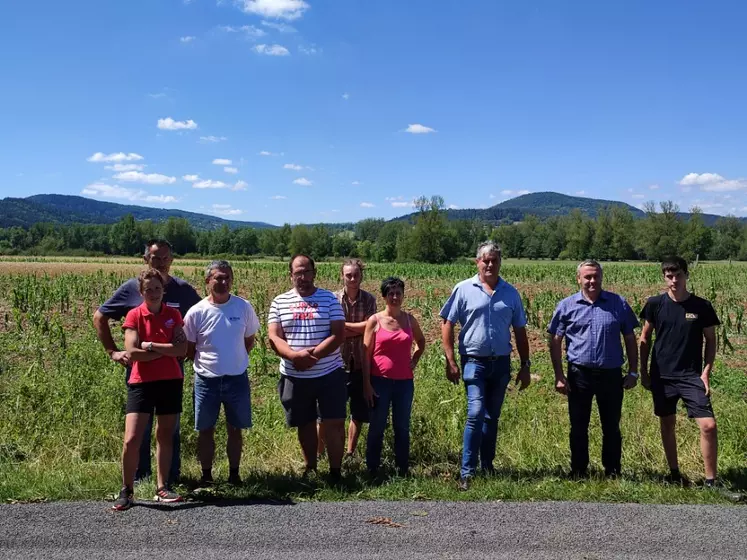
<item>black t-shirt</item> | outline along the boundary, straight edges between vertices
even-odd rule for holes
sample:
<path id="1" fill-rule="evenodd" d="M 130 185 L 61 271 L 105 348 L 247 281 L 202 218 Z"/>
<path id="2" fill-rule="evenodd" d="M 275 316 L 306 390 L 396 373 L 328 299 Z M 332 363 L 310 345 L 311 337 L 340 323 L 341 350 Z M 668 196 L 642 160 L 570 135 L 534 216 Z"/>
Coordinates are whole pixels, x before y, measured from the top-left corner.
<path id="1" fill-rule="evenodd" d="M 650 370 L 652 377 L 673 378 L 700 376 L 703 368 L 703 329 L 721 324 L 710 302 L 692 294 L 685 301 L 675 302 L 665 293 L 649 298 L 639 316 L 653 325 L 655 330 L 655 340 Z"/>
<path id="2" fill-rule="evenodd" d="M 127 281 L 120 286 L 109 300 L 99 307 L 99 311 L 108 318 L 116 320 L 122 319 L 132 309 L 142 304 L 143 299 L 139 292 L 138 280 L 134 278 Z M 201 300 L 195 289 L 187 281 L 172 276 L 166 286 L 163 301 L 167 306 L 179 309 L 183 318 L 189 309 Z"/>

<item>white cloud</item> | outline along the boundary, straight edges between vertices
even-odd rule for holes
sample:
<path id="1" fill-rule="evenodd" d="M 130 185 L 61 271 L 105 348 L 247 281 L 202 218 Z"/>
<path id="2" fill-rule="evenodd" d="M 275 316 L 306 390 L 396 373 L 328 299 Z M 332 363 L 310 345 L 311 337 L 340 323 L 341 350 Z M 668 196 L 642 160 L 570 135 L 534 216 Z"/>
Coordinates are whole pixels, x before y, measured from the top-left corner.
<path id="1" fill-rule="evenodd" d="M 685 186 L 681 188 L 681 191 L 687 193 L 687 192 L 691 192 L 692 188 L 693 187 L 687 186 Z"/>
<path id="2" fill-rule="evenodd" d="M 121 164 L 117 163 L 117 164 L 106 166 L 103 168 L 117 172 L 134 171 L 142 171 L 146 165 L 142 164 Z"/>
<path id="3" fill-rule="evenodd" d="M 356 186 L 361 185 L 362 183 L 356 180 L 352 182 L 351 185 Z"/>
<path id="4" fill-rule="evenodd" d="M 222 142 L 227 140 L 227 137 L 223 136 L 219 136 L 221 137 L 211 135 L 209 136 L 201 136 L 199 140 L 203 143 L 217 143 Z"/>
<path id="5" fill-rule="evenodd" d="M 158 203 L 171 203 L 179 201 L 176 197 L 163 195 L 149 195 L 146 191 L 139 189 L 133 189 L 122 187 L 118 185 L 111 185 L 100 183 L 95 183 L 85 187 L 80 194 L 96 197 L 132 201 L 140 201 Z"/>
<path id="6" fill-rule="evenodd" d="M 167 94 L 163 92 L 158 92 L 160 93 L 149 93 L 148 96 L 153 99 L 159 99 L 167 97 Z"/>
<path id="7" fill-rule="evenodd" d="M 360 207 L 367 208 L 373 208 L 376 206 L 372 203 L 368 202 L 361 202 L 360 205 Z"/>
<path id="8" fill-rule="evenodd" d="M 650 191 L 651 190 L 659 190 L 660 188 L 661 187 L 657 184 L 653 184 L 648 187 Z"/>
<path id="9" fill-rule="evenodd" d="M 260 44 L 253 47 L 253 50 L 258 53 L 270 56 L 289 56 L 290 52 L 287 48 L 281 45 L 276 44 L 270 45 Z"/>
<path id="10" fill-rule="evenodd" d="M 398 201 L 394 201 L 390 203 L 392 207 L 399 208 L 412 207 L 413 203 L 412 202 Z"/>
<path id="11" fill-rule="evenodd" d="M 224 167 L 224 172 L 231 174 L 236 174 L 238 173 L 238 169 L 235 167 Z"/>
<path id="12" fill-rule="evenodd" d="M 109 154 L 107 155 L 101 152 L 97 152 L 88 158 L 87 161 L 97 163 L 109 162 L 118 163 L 126 161 L 139 161 L 144 159 L 143 156 L 136 153 L 124 153 L 122 152 Z"/>
<path id="13" fill-rule="evenodd" d="M 275 30 L 282 33 L 295 33 L 297 32 L 296 28 L 284 23 L 278 23 L 266 21 L 262 20 L 261 25 Z"/>
<path id="14" fill-rule="evenodd" d="M 188 175 L 183 175 L 182 178 L 184 181 L 191 182 L 195 182 L 200 180 L 199 176 L 196 174 L 186 174 Z"/>
<path id="15" fill-rule="evenodd" d="M 184 36 L 180 37 L 180 42 L 183 43 L 189 43 L 193 42 L 196 38 L 195 36 Z"/>
<path id="16" fill-rule="evenodd" d="M 169 130 L 173 131 L 178 130 L 191 130 L 199 128 L 197 124 L 194 120 L 181 121 L 177 121 L 170 117 L 162 119 L 158 119 L 157 126 L 160 130 Z"/>
<path id="17" fill-rule="evenodd" d="M 508 196 L 514 194 L 514 191 L 512 190 L 502 190 L 500 194 L 506 196 Z"/>
<path id="18" fill-rule="evenodd" d="M 265 150 L 263 150 L 258 153 L 258 155 L 268 157 L 276 157 L 283 154 L 282 152 L 280 153 L 275 153 Z"/>
<path id="19" fill-rule="evenodd" d="M 436 131 L 435 129 L 419 124 L 409 124 L 405 131 L 406 132 L 414 134 L 422 134 L 435 133 Z"/>
<path id="20" fill-rule="evenodd" d="M 385 201 L 400 201 L 404 199 L 404 197 L 400 196 L 396 196 L 398 197 L 385 197 Z"/>
<path id="21" fill-rule="evenodd" d="M 220 26 L 219 29 L 225 32 L 230 33 L 242 33 L 249 37 L 256 38 L 265 36 L 267 33 L 263 30 L 256 27 L 252 25 L 245 25 L 240 27 L 224 26 Z"/>
<path id="22" fill-rule="evenodd" d="M 300 18 L 306 10 L 310 8 L 309 4 L 303 0 L 238 0 L 238 2 L 245 13 L 249 13 L 272 19 L 277 19 L 294 20 Z"/>
<path id="23" fill-rule="evenodd" d="M 287 199 L 287 197 L 282 195 L 275 195 L 271 197 L 270 198 L 270 199 L 275 200 L 283 200 Z"/>
<path id="24" fill-rule="evenodd" d="M 286 163 L 288 164 L 284 164 L 283 168 L 289 170 L 297 171 L 301 171 L 303 168 L 303 166 L 293 163 Z"/>
<path id="25" fill-rule="evenodd" d="M 451 204 L 446 208 L 454 210 L 461 208 L 458 206 L 453 204 Z"/>
<path id="26" fill-rule="evenodd" d="M 222 181 L 218 181 L 207 179 L 203 180 L 194 183 L 192 188 L 203 189 L 212 189 L 227 188 L 230 186 Z"/>
<path id="27" fill-rule="evenodd" d="M 311 44 L 313 45 L 307 46 L 301 45 L 298 47 L 298 51 L 303 54 L 308 56 L 315 55 L 321 53 L 322 49 L 317 47 L 318 46 Z"/>
<path id="28" fill-rule="evenodd" d="M 491 199 L 495 199 L 497 197 L 493 194 L 489 194 L 489 198 Z"/>
<path id="29" fill-rule="evenodd" d="M 689 173 L 680 180 L 679 184 L 686 187 L 695 186 L 700 186 L 701 191 L 714 192 L 723 192 L 747 189 L 747 179 L 743 178 L 733 179 L 727 179 L 719 174 L 711 173 L 705 173 L 701 174 L 693 173 Z"/>
<path id="30" fill-rule="evenodd" d="M 217 165 L 230 165 L 232 164 L 232 160 L 223 158 L 217 158 L 212 161 L 212 164 Z"/>
<path id="31" fill-rule="evenodd" d="M 517 191 L 518 196 L 519 195 L 523 195 L 530 194 L 531 191 L 527 190 L 521 190 Z"/>
<path id="32" fill-rule="evenodd" d="M 350 96 L 347 92 L 346 92 L 341 95 L 342 99 L 347 100 L 345 101 L 349 100 Z"/>
<path id="33" fill-rule="evenodd" d="M 172 184 L 176 182 L 176 177 L 163 175 L 164 174 L 152 173 L 148 174 L 138 171 L 128 171 L 124 172 L 121 172 L 113 176 L 114 179 L 127 182 L 135 182 L 153 185 L 159 185 Z"/>
<path id="34" fill-rule="evenodd" d="M 231 188 L 232 191 L 240 191 L 247 190 L 248 186 L 249 186 L 248 183 L 242 180 L 238 180 Z"/>
<path id="35" fill-rule="evenodd" d="M 234 208 L 228 204 L 212 204 L 212 211 L 214 214 L 230 216 L 233 215 L 239 215 L 243 213 L 243 210 Z"/>
<path id="36" fill-rule="evenodd" d="M 644 199 L 646 198 L 644 194 L 643 194 L 637 193 L 639 194 L 633 194 L 632 197 L 634 199 Z"/>
<path id="37" fill-rule="evenodd" d="M 293 181 L 293 183 L 302 186 L 306 187 L 314 185 L 313 184 L 313 182 L 304 177 L 302 177 Z"/>

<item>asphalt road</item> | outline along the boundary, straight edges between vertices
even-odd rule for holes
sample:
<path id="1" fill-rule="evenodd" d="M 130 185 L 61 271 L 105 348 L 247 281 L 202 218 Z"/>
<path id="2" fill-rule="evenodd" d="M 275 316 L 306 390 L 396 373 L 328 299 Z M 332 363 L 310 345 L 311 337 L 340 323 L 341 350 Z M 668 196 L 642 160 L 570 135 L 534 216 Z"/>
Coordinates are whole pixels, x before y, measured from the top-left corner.
<path id="1" fill-rule="evenodd" d="M 747 557 L 747 507 L 675 506 L 575 503 L 373 502 L 258 504 L 232 502 L 208 504 L 190 503 L 173 506 L 145 503 L 126 512 L 111 512 L 104 502 L 0 505 L 0 559 L 153 559 L 203 560 L 235 558 L 300 559 L 424 558 L 483 559 L 654 559 L 722 559 Z"/>

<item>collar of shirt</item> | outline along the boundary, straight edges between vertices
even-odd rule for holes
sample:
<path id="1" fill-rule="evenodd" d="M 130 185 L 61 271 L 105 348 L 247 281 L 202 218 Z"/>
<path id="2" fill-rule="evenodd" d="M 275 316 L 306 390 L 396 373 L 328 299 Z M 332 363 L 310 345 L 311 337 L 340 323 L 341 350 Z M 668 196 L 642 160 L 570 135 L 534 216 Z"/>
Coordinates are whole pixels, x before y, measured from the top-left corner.
<path id="1" fill-rule="evenodd" d="M 154 316 L 155 314 L 149 310 L 146 303 L 145 302 L 141 304 L 142 312 L 142 316 L 146 317 L 149 316 Z M 165 303 L 162 302 L 160 311 L 164 311 L 163 310 L 165 306 Z"/>
<path id="2" fill-rule="evenodd" d="M 583 292 L 579 291 L 575 300 L 577 304 L 578 303 L 584 303 L 589 305 L 593 305 L 600 301 L 608 301 L 608 294 L 605 290 L 601 290 L 599 297 L 596 301 L 592 303 L 583 296 Z"/>
<path id="3" fill-rule="evenodd" d="M 478 273 L 472 279 L 472 284 L 488 295 L 482 282 Z M 500 276 L 493 291 L 494 294 L 498 292 L 502 287 L 506 283 Z"/>

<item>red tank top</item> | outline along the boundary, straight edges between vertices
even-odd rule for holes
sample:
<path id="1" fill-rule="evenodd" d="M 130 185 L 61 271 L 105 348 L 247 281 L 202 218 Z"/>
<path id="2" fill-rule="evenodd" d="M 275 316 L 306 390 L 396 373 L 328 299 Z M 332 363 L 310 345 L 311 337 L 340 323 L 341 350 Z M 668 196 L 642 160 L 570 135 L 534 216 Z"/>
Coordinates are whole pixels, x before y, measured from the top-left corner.
<path id="1" fill-rule="evenodd" d="M 373 355 L 373 361 L 370 374 L 394 380 L 405 380 L 413 378 L 413 372 L 411 368 L 411 353 L 413 338 L 408 314 L 407 327 L 396 331 L 390 331 L 383 328 L 377 315 L 378 328 L 375 334 L 375 339 Z"/>

